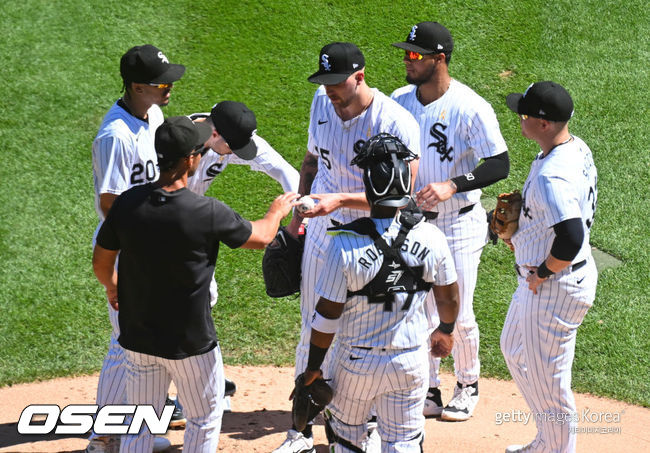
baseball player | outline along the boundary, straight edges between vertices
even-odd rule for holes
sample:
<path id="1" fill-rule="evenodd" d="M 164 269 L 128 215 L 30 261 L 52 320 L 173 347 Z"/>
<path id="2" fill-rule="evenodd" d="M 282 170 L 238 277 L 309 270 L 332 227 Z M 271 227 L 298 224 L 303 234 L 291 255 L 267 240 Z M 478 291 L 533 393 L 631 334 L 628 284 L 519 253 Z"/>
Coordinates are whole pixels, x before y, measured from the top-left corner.
<path id="1" fill-rule="evenodd" d="M 163 52 L 151 44 L 131 48 L 121 57 L 120 71 L 123 82 L 124 95 L 113 105 L 105 116 L 92 146 L 95 207 L 99 220 L 93 241 L 116 197 L 131 187 L 155 181 L 160 177 L 154 147 L 154 135 L 157 128 L 164 121 L 160 107 L 168 104 L 173 83 L 181 78 L 185 70 L 183 65 L 171 64 Z M 126 398 L 125 385 L 124 352 L 118 341 L 119 334 L 118 313 L 109 304 L 108 309 L 112 330 L 109 348 L 100 373 L 97 392 L 97 404 L 101 407 L 108 404 L 123 404 Z M 116 438 L 98 437 L 92 432 L 87 451 L 97 453 L 107 450 L 110 443 L 116 443 Z M 165 449 L 171 445 L 167 439 L 160 437 L 155 440 L 154 451 Z"/>
<path id="2" fill-rule="evenodd" d="M 299 174 L 266 140 L 256 134 L 257 124 L 255 114 L 242 103 L 231 101 L 222 101 L 215 105 L 210 113 L 197 113 L 189 116 L 196 121 L 207 121 L 213 128 L 213 133 L 206 143 L 209 150 L 203 157 L 195 174 L 188 179 L 188 188 L 198 194 L 204 195 L 216 176 L 223 172 L 229 163 L 241 165 L 248 165 L 252 170 L 266 173 L 280 184 L 285 192 L 298 190 Z M 252 139 L 253 146 L 249 149 L 240 145 L 242 138 Z"/>
<path id="3" fill-rule="evenodd" d="M 533 161 L 522 191 L 523 199 L 518 228 L 511 240 L 518 272 L 518 286 L 512 298 L 501 336 L 501 349 L 511 374 L 535 418 L 537 434 L 534 440 L 525 446 L 515 445 L 508 447 L 507 452 L 576 452 L 576 407 L 571 387 L 571 374 L 577 330 L 594 300 L 597 282 L 597 270 L 591 254 L 589 239 L 597 202 L 597 172 L 590 149 L 581 139 L 569 133 L 568 122 L 573 114 L 573 102 L 568 92 L 558 84 L 546 81 L 532 84 L 524 93 L 512 93 L 505 99 L 509 108 L 519 115 L 522 135 L 538 143 L 541 149 Z"/>
<path id="4" fill-rule="evenodd" d="M 280 184 L 285 192 L 297 192 L 299 179 L 299 173 L 265 140 L 256 134 L 257 124 L 255 114 L 243 103 L 231 101 L 221 101 L 213 107 L 210 113 L 197 113 L 190 115 L 191 120 L 198 122 L 204 121 L 212 127 L 212 134 L 206 143 L 207 150 L 200 161 L 196 171 L 192 176 L 188 177 L 188 189 L 200 195 L 205 194 L 216 176 L 223 172 L 229 163 L 241 165 L 248 165 L 252 170 L 266 173 Z M 236 386 L 232 381 L 226 380 L 226 397 L 224 410 L 230 410 L 230 401 L 228 396 L 234 394 Z M 211 306 L 217 304 L 218 294 L 217 281 L 213 279 L 210 286 Z"/>
<path id="5" fill-rule="evenodd" d="M 423 406 L 428 384 L 428 323 L 424 303 L 432 286 L 441 321 L 431 335 L 432 353 L 446 357 L 452 350 L 454 321 L 458 312 L 458 289 L 454 264 L 445 236 L 440 230 L 422 219 L 396 213 L 410 201 L 411 178 L 410 167 L 402 158 L 410 153 L 399 140 L 385 133 L 370 139 L 356 161 L 362 169 L 366 195 L 371 207 L 370 218 L 363 218 L 346 225 L 329 229 L 335 235 L 327 250 L 326 267 L 316 286 L 316 292 L 320 297 L 312 321 L 310 349 L 304 377 L 306 384 L 321 375 L 320 367 L 335 334 L 338 342 L 335 347 L 331 374 L 334 397 L 327 410 L 326 425 L 331 452 L 363 452 L 362 444 L 367 432 L 367 413 L 375 406 L 383 452 L 420 452 L 424 434 Z"/>
<path id="6" fill-rule="evenodd" d="M 444 409 L 439 388 L 439 374 L 440 359 L 430 357 L 431 378 L 424 411 L 426 416 L 442 416 L 444 420 L 462 421 L 471 418 L 479 397 L 478 382 L 480 367 L 478 352 L 479 346 L 479 332 L 473 309 L 473 298 L 481 252 L 487 240 L 486 214 L 480 202 L 481 188 L 507 177 L 509 170 L 509 161 L 506 144 L 501 135 L 496 116 L 491 106 L 470 88 L 450 76 L 448 70 L 453 48 L 453 39 L 448 29 L 436 22 L 420 22 L 412 27 L 405 41 L 392 45 L 405 50 L 406 79 L 409 84 L 392 93 L 391 97 L 413 114 L 420 126 L 422 155 L 415 186 L 417 204 L 423 209 L 425 217 L 445 233 L 456 267 L 460 296 L 460 310 L 454 333 L 454 348 L 452 352 L 457 383 L 453 396 Z M 435 311 L 432 295 L 427 303 L 430 310 Z"/>
<path id="7" fill-rule="evenodd" d="M 266 140 L 256 134 L 257 124 L 255 114 L 243 103 L 232 101 L 223 101 L 215 104 L 210 113 L 197 113 L 190 115 L 191 119 L 197 122 L 205 122 L 211 126 L 212 134 L 206 143 L 207 150 L 200 162 L 196 172 L 188 178 L 188 188 L 197 194 L 204 195 L 216 176 L 223 172 L 229 163 L 249 166 L 252 170 L 264 172 L 280 183 L 285 192 L 297 192 L 300 175 Z M 216 280 L 211 286 L 211 305 L 215 306 L 218 296 L 218 290 Z"/>
<path id="8" fill-rule="evenodd" d="M 162 411 L 167 389 L 172 378 L 177 385 L 187 418 L 187 425 L 184 437 L 184 451 L 214 453 L 218 447 L 224 391 L 223 363 L 210 311 L 209 285 L 213 277 L 220 241 L 232 248 L 263 248 L 273 240 L 281 220 L 290 212 L 298 195 L 290 192 L 278 196 L 263 219 L 253 222 L 244 219 L 226 205 L 214 199 L 198 195 L 186 189 L 188 176 L 195 172 L 212 130 L 208 124 L 193 122 L 185 116 L 168 118 L 156 131 L 155 144 L 161 173 L 159 181 L 130 189 L 118 197 L 99 231 L 93 257 L 93 265 L 98 280 L 105 286 L 108 299 L 114 309 L 119 310 L 120 344 L 124 349 L 127 367 L 127 403 L 132 404 L 152 404 L 157 411 Z M 152 451 L 153 438 L 146 428 L 137 433 L 122 436 L 120 453 Z M 114 267 L 118 252 L 120 256 L 117 273 Z"/>
<path id="9" fill-rule="evenodd" d="M 334 224 L 345 224 L 367 214 L 368 205 L 365 196 L 361 170 L 349 165 L 359 146 L 373 136 L 381 132 L 389 133 L 399 138 L 417 157 L 410 161 L 413 176 L 417 171 L 419 151 L 419 125 L 408 112 L 381 92 L 368 86 L 365 80 L 365 59 L 358 47 L 351 43 L 334 42 L 323 47 L 318 58 L 319 70 L 307 79 L 311 82 L 321 85 L 316 91 L 311 104 L 308 147 L 300 172 L 299 194 L 310 194 L 317 202 L 315 207 L 301 215 L 295 211 L 288 229 L 290 233 L 296 236 L 303 217 L 310 217 L 306 235 L 302 266 L 301 299 L 302 324 L 300 341 L 296 349 L 296 376 L 302 372 L 306 367 L 311 331 L 311 321 L 317 300 L 314 289 L 317 277 L 324 271 L 326 251 L 330 240 L 325 231 Z M 313 452 L 312 428 L 309 424 L 302 433 L 290 428 L 284 443 L 274 452 L 281 453 Z"/>

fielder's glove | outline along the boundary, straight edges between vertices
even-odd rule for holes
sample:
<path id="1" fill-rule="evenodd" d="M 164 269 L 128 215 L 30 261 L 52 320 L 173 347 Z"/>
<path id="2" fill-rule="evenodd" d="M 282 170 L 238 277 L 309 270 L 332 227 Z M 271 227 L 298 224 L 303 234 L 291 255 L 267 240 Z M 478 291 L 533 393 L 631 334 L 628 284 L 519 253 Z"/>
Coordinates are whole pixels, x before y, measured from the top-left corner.
<path id="1" fill-rule="evenodd" d="M 500 194 L 497 199 L 497 204 L 491 216 L 489 228 L 492 233 L 503 239 L 510 239 L 517 230 L 519 217 L 522 203 L 522 198 L 519 190 L 512 191 L 514 192 Z"/>
<path id="2" fill-rule="evenodd" d="M 316 417 L 330 402 L 333 396 L 333 390 L 322 377 L 318 378 L 309 385 L 305 387 L 304 380 L 304 373 L 298 376 L 295 381 L 295 387 L 293 391 L 292 421 L 297 431 L 301 431 L 305 429 L 309 421 Z"/>
<path id="3" fill-rule="evenodd" d="M 263 257 L 262 264 L 263 274 L 267 295 L 274 298 L 285 297 L 296 293 L 300 291 L 301 274 L 301 263 L 304 246 L 304 234 L 297 239 L 287 232 L 285 227 L 280 227 L 275 239 L 266 249 Z"/>

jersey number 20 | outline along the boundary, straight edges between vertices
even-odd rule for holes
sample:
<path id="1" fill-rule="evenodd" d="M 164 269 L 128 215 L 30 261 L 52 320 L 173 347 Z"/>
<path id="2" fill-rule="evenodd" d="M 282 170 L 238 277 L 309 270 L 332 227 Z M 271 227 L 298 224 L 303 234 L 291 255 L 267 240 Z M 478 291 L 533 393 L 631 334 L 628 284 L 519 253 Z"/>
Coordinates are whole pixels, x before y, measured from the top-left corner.
<path id="1" fill-rule="evenodd" d="M 144 166 L 140 163 L 136 163 L 133 165 L 130 182 L 133 185 L 143 184 L 145 181 L 149 182 L 153 181 L 156 175 L 155 166 L 152 160 L 148 160 Z"/>

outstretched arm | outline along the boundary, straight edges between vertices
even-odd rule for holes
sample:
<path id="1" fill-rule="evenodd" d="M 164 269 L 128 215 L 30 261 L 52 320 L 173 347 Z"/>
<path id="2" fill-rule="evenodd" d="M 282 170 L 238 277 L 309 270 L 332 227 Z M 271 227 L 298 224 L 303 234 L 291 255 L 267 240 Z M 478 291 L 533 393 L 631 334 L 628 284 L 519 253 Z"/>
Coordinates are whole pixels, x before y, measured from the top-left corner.
<path id="1" fill-rule="evenodd" d="M 497 155 L 487 158 L 471 172 L 464 175 L 457 176 L 443 182 L 433 182 L 428 184 L 417 193 L 417 204 L 426 210 L 430 210 L 439 203 L 447 200 L 457 193 L 464 192 L 485 187 L 490 185 L 508 176 L 510 167 L 508 154 L 507 151 Z"/>
<path id="2" fill-rule="evenodd" d="M 265 216 L 261 219 L 251 222 L 252 230 L 250 237 L 241 247 L 248 249 L 262 249 L 272 242 L 276 235 L 282 219 L 287 216 L 296 203 L 297 194 L 293 192 L 288 192 L 279 196 L 274 200 Z"/>
<path id="3" fill-rule="evenodd" d="M 310 194 L 312 185 L 318 170 L 318 160 L 317 156 L 309 152 L 306 152 L 303 162 L 301 166 L 300 177 L 298 188 L 298 193 L 302 196 Z M 292 220 L 286 230 L 295 237 L 297 237 L 300 225 L 304 218 L 298 212 L 294 210 Z"/>

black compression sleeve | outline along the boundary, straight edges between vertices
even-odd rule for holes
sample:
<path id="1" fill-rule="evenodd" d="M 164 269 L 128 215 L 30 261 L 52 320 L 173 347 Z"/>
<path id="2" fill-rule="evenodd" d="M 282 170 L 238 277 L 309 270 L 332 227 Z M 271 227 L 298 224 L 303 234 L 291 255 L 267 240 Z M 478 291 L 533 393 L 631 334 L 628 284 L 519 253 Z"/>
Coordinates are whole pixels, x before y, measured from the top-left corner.
<path id="1" fill-rule="evenodd" d="M 551 250 L 551 255 L 559 260 L 568 261 L 572 261 L 577 255 L 582 245 L 584 238 L 584 230 L 581 218 L 572 218 L 559 223 L 553 226 L 556 236 L 553 242 Z"/>
<path id="2" fill-rule="evenodd" d="M 465 175 L 462 175 L 451 178 L 457 188 L 458 193 L 481 188 L 488 186 L 508 176 L 510 165 L 507 151 L 494 156 L 487 158 L 471 172 Z"/>
<path id="3" fill-rule="evenodd" d="M 307 369 L 313 371 L 319 370 L 324 360 L 326 354 L 329 348 L 322 348 L 317 346 L 310 342 L 310 347 L 309 351 Z"/>

